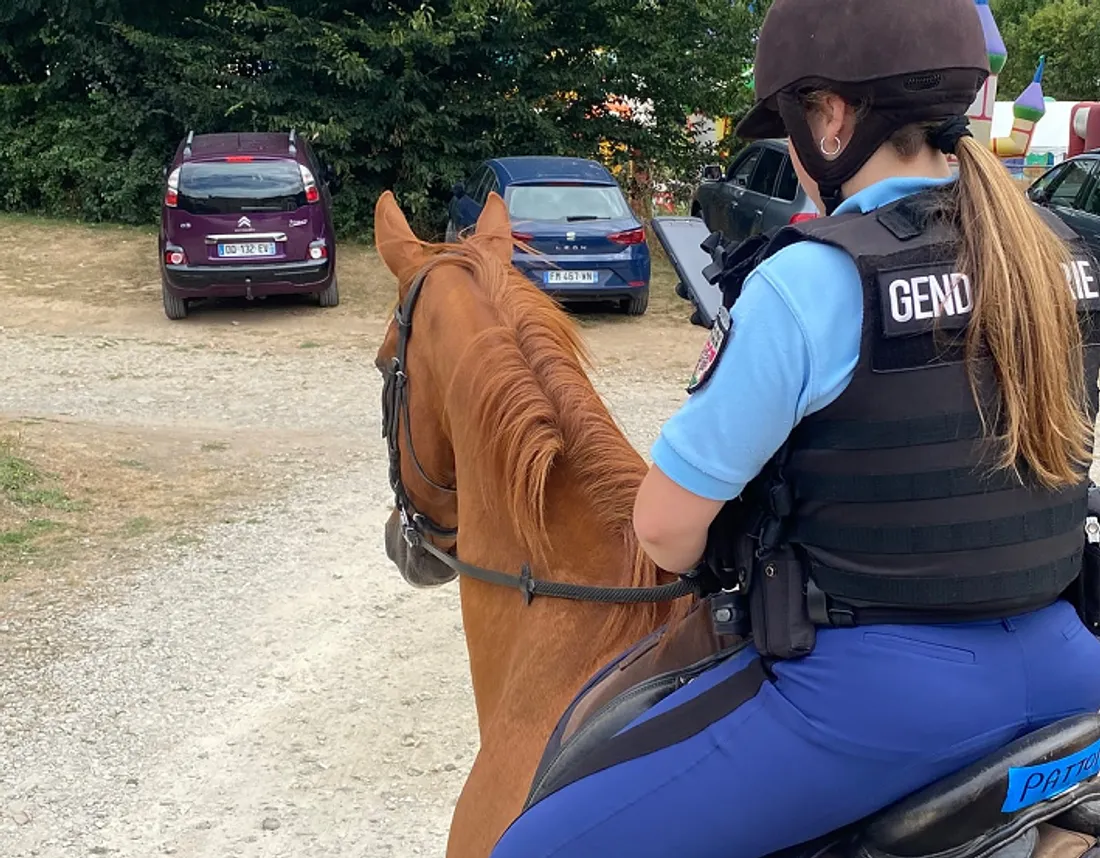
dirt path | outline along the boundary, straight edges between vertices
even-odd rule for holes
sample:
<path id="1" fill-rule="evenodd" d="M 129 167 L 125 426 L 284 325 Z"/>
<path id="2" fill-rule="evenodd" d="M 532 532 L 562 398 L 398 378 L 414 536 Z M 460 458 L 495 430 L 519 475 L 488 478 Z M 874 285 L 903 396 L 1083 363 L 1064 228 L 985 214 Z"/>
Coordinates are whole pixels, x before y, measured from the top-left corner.
<path id="1" fill-rule="evenodd" d="M 143 255 L 149 236 L 124 230 L 101 271 L 72 273 L 44 258 L 36 263 L 65 273 L 33 283 L 0 270 L 0 438 L 10 439 L 11 459 L 41 469 L 16 489 L 5 489 L 0 448 L 0 851 L 5 858 L 80 856 L 397 856 L 442 854 L 450 813 L 477 744 L 455 588 L 426 592 L 407 588 L 383 554 L 381 526 L 391 504 L 378 419 L 379 381 L 371 365 L 390 282 L 368 254 L 345 256 L 356 265 L 344 306 L 330 313 L 292 302 L 262 309 L 222 304 L 178 325 L 164 319 Z M 594 379 L 635 444 L 645 452 L 663 418 L 675 408 L 701 332 L 659 311 L 639 321 L 587 316 L 581 322 L 600 364 Z M 21 544 L 6 550 L 1 537 L 40 521 Z M 20 241 L 4 222 L 0 259 Z M 74 227 L 67 246 L 92 239 Z"/>

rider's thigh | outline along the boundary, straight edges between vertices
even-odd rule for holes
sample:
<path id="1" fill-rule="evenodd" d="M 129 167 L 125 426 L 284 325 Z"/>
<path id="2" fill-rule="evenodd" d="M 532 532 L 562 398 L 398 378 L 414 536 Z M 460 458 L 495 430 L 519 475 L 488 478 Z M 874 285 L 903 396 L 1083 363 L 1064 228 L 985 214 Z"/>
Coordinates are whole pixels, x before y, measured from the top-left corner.
<path id="1" fill-rule="evenodd" d="M 603 858 L 620 855 L 637 858 L 754 858 L 817 836 L 872 813 L 881 806 L 946 773 L 915 760 L 888 759 L 837 748 L 790 728 L 788 704 L 772 685 L 766 685 L 756 697 L 729 716 L 689 740 L 591 775 L 549 796 L 516 821 L 497 846 L 492 858 Z M 1014 730 L 985 736 L 984 748 L 971 748 L 971 756 L 979 756 L 1011 738 Z"/>
<path id="2" fill-rule="evenodd" d="M 493 858 L 582 858 L 623 854 L 636 858 L 755 858 L 847 825 L 976 760 L 1026 732 L 1060 716 L 1100 709 L 1100 644 L 1079 624 L 1070 606 L 1061 604 L 1020 617 L 959 625 L 875 626 L 820 631 L 814 652 L 805 658 L 773 664 L 772 677 L 752 698 L 690 738 L 583 778 L 541 801 L 514 823 L 493 852 Z M 756 656 L 750 649 L 698 678 L 638 720 L 676 707 L 748 665 Z"/>

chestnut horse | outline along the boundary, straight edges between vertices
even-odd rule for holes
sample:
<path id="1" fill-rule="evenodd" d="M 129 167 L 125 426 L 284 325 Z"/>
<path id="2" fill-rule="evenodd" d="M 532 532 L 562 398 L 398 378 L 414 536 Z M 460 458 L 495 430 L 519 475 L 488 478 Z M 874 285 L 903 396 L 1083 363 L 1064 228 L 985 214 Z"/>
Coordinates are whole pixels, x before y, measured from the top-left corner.
<path id="1" fill-rule="evenodd" d="M 403 404 L 386 417 L 397 452 L 397 483 L 423 527 L 421 539 L 465 563 L 514 574 L 527 567 L 535 578 L 602 586 L 650 587 L 674 577 L 657 569 L 639 548 L 632 527 L 633 501 L 647 467 L 609 414 L 584 370 L 588 359 L 577 329 L 563 311 L 511 266 L 513 241 L 507 209 L 499 196 L 490 194 L 473 236 L 457 244 L 429 245 L 416 238 L 390 192 L 384 193 L 376 205 L 376 247 L 397 280 L 405 343 L 395 320 L 388 327 L 375 363 L 388 382 L 405 384 Z M 601 666 L 668 619 L 669 604 L 604 604 L 537 597 L 528 605 L 517 590 L 461 576 L 459 589 L 480 737 L 480 749 L 456 806 L 446 853 L 454 858 L 483 858 L 520 811 L 541 754 L 558 718 L 585 681 Z M 420 587 L 443 585 L 457 577 L 454 568 L 403 537 L 402 515 L 396 507 L 386 526 L 386 552 L 409 583 Z M 395 374 L 394 361 L 403 345 L 406 351 Z"/>

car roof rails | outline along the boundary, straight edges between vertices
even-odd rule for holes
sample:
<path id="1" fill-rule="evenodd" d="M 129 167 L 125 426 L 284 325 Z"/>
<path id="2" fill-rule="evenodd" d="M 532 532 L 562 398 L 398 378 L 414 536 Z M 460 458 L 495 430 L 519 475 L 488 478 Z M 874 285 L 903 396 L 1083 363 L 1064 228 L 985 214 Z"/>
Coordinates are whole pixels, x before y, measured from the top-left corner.
<path id="1" fill-rule="evenodd" d="M 288 148 L 290 156 L 294 156 L 297 154 L 296 141 L 296 130 L 292 127 L 289 133 L 289 144 Z"/>
<path id="2" fill-rule="evenodd" d="M 194 137 L 194 131 L 190 130 L 187 136 L 183 153 L 183 158 L 186 159 L 191 157 L 192 153 L 191 145 Z"/>

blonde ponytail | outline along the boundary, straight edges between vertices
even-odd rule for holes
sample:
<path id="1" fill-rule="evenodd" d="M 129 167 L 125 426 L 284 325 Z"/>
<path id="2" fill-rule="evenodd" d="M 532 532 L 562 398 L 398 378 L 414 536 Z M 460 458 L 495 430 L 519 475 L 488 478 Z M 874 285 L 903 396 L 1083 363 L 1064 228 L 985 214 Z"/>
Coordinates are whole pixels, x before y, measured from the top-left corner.
<path id="1" fill-rule="evenodd" d="M 966 340 L 972 383 L 977 393 L 973 356 L 983 350 L 991 357 L 999 387 L 1000 467 L 1016 470 L 1021 458 L 1042 486 L 1055 489 L 1081 483 L 1092 459 L 1093 428 L 1088 418 L 1085 384 L 1097 385 L 1097 378 L 1084 379 L 1082 338 L 1077 319 L 1076 301 L 1066 277 L 1070 256 L 1065 244 L 1050 230 L 992 152 L 970 136 L 962 138 L 956 148 L 959 170 L 953 214 L 961 234 L 959 269 L 968 273 L 975 285 L 975 304 Z"/>

